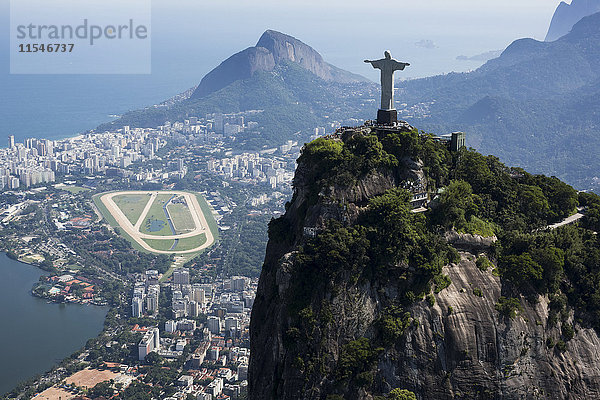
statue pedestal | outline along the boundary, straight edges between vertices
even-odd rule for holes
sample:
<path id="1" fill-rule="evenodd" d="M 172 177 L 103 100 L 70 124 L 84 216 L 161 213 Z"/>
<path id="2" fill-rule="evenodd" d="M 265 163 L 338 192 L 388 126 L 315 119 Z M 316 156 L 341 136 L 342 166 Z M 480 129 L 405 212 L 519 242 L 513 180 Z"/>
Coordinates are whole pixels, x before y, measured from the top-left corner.
<path id="1" fill-rule="evenodd" d="M 385 110 L 379 109 L 377 115 L 377 124 L 384 125 L 394 125 L 397 121 L 397 110 L 393 109 L 389 110 Z"/>

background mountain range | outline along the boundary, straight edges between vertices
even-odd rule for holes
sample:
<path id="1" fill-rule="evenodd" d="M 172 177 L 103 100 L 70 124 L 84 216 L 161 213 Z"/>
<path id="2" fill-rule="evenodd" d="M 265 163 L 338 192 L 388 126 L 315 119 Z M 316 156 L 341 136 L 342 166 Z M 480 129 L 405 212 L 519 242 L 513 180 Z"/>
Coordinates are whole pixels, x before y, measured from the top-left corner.
<path id="1" fill-rule="evenodd" d="M 563 1 L 559 5 L 554 13 L 545 41 L 553 41 L 567 34 L 578 21 L 587 16 L 600 12 L 600 0 L 573 0 L 570 5 Z"/>
<path id="2" fill-rule="evenodd" d="M 240 136 L 236 141 L 240 148 L 253 149 L 278 145 L 296 135 L 307 138 L 314 128 L 334 120 L 358 123 L 357 118 L 364 118 L 375 113 L 377 107 L 373 101 L 379 89 L 377 85 L 363 77 L 338 68 L 325 62 L 320 54 L 309 46 L 290 36 L 269 29 L 261 37 L 256 46 L 248 48 L 231 56 L 206 75 L 188 98 L 127 113 L 121 119 L 97 127 L 100 131 L 127 125 L 138 127 L 151 127 L 160 125 L 167 121 L 180 121 L 188 117 L 218 112 L 231 113 L 249 110 L 265 110 L 255 118 L 261 127 L 260 135 Z"/>
<path id="3" fill-rule="evenodd" d="M 493 154 L 510 164 L 520 166 L 534 172 L 557 176 L 581 189 L 597 188 L 600 184 L 600 159 L 596 155 L 600 147 L 600 96 L 600 13 L 583 18 L 567 34 L 554 42 L 542 42 L 531 39 L 516 40 L 499 56 L 471 73 L 454 73 L 400 83 L 397 97 L 401 116 L 416 127 L 436 132 L 466 131 L 468 144 L 486 154 Z M 275 31 L 265 31 L 256 45 L 233 55 L 205 76 L 190 97 L 166 106 L 156 106 L 126 114 L 119 120 L 100 126 L 100 130 L 126 125 L 137 126 L 155 126 L 165 122 L 213 112 L 235 112 L 253 109 L 265 110 L 260 117 L 261 131 L 259 135 L 242 136 L 236 141 L 240 148 L 258 148 L 276 145 L 293 137 L 306 138 L 313 128 L 335 120 L 348 124 L 375 117 L 379 85 L 326 63 L 318 52 L 295 38 Z M 555 15 L 553 21 L 561 20 Z"/>
<path id="4" fill-rule="evenodd" d="M 468 133 L 468 144 L 487 154 L 497 155 L 504 161 L 536 172 L 555 175 L 580 188 L 597 186 L 600 173 L 600 159 L 596 156 L 600 145 L 600 113 L 598 112 L 600 87 L 600 13 L 584 18 L 574 26 L 571 32 L 554 42 L 540 42 L 529 38 L 515 41 L 496 59 L 490 61 L 473 73 L 451 74 L 402 83 L 400 98 L 411 106 L 419 105 L 427 111 L 419 115 L 404 114 L 409 121 L 422 129 L 440 131 L 462 130 Z"/>

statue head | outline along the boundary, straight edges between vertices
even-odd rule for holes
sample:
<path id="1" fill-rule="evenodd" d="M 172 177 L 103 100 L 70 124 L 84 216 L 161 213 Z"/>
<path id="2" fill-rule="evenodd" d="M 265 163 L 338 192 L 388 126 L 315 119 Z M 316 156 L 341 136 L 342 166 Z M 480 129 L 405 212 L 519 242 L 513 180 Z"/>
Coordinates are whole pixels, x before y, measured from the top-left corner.
<path id="1" fill-rule="evenodd" d="M 386 59 L 391 59 L 391 54 L 389 50 L 386 50 L 384 53 Z"/>

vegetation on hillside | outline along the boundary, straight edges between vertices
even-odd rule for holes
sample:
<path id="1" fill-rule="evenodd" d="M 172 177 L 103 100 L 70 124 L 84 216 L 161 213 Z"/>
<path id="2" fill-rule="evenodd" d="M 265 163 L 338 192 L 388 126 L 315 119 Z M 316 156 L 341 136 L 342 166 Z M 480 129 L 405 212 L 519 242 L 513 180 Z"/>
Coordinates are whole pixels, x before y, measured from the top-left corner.
<path id="1" fill-rule="evenodd" d="M 285 336 L 286 345 L 299 354 L 294 364 L 303 375 L 322 374 L 332 367 L 322 346 L 331 328 L 332 314 L 324 294 L 341 295 L 340 284 L 346 288 L 394 282 L 398 293 L 392 296 L 381 293 L 378 315 L 370 338 L 358 338 L 343 345 L 337 364 L 333 370 L 335 385 L 342 393 L 345 386 L 370 387 L 377 358 L 382 349 L 395 346 L 402 341 L 405 331 L 418 324 L 406 310 L 415 300 L 426 299 L 430 306 L 436 304 L 432 292 L 439 292 L 452 283 L 442 272 L 442 267 L 460 259 L 457 251 L 444 240 L 443 235 L 449 230 L 499 238 L 491 251 L 478 257 L 477 268 L 499 275 L 507 289 L 496 305 L 500 317 L 514 319 L 522 310 L 520 295 L 534 301 L 540 293 L 551 296 L 549 325 L 560 324 L 563 344 L 574 336 L 573 325 L 568 323 L 569 307 L 575 308 L 578 323 L 600 329 L 600 242 L 594 231 L 600 226 L 600 197 L 578 192 L 556 178 L 530 174 L 521 169 L 507 167 L 496 158 L 465 149 L 452 154 L 446 144 L 416 131 L 379 134 L 373 132 L 318 139 L 305 146 L 299 161 L 304 183 L 309 182 L 308 204 L 298 209 L 302 213 L 333 185 L 351 187 L 368 174 L 379 173 L 399 177 L 407 159 L 422 160 L 430 194 L 436 197 L 427 213 L 412 213 L 410 204 L 411 192 L 398 188 L 392 189 L 362 204 L 359 216 L 353 222 L 328 220 L 314 237 L 292 237 L 290 233 L 295 231 L 285 216 L 271 222 L 268 236 L 273 245 L 297 244 L 290 283 L 291 300 L 288 304 L 290 324 Z M 581 204 L 590 211 L 580 224 L 549 231 L 547 226 L 573 214 Z M 473 288 L 473 295 L 483 297 L 481 288 Z"/>
<path id="2" fill-rule="evenodd" d="M 598 48 L 600 16 L 595 15 L 580 21 L 564 38 L 551 42 L 541 42 L 530 39 L 519 39 L 509 46 L 499 58 L 490 61 L 477 70 L 469 73 L 453 73 L 400 83 L 404 102 L 409 104 L 406 117 L 409 122 L 429 130 L 443 132 L 462 130 L 469 133 L 467 142 L 486 154 L 494 154 L 510 164 L 523 166 L 532 171 L 555 175 L 580 188 L 598 188 L 598 172 L 600 164 L 597 154 L 600 143 L 597 128 L 600 121 L 598 112 L 600 87 L 600 75 L 596 67 L 600 61 Z M 427 109 L 422 115 L 415 115 L 410 107 L 417 104 Z"/>

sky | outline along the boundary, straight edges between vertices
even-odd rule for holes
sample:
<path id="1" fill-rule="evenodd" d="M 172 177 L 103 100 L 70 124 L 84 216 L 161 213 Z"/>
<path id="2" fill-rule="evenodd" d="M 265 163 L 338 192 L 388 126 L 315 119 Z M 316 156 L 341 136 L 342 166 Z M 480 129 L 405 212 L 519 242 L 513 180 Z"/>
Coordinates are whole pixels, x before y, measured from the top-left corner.
<path id="1" fill-rule="evenodd" d="M 241 48 L 255 44 L 262 32 L 267 28 L 278 30 L 296 37 L 318 50 L 327 61 L 346 69 L 372 77 L 376 75 L 361 63 L 363 59 L 378 56 L 385 49 L 390 49 L 396 58 L 409 57 L 413 69 L 405 72 L 407 77 L 419 77 L 479 66 L 455 63 L 457 55 L 472 56 L 486 51 L 503 49 L 515 39 L 527 37 L 543 40 L 553 13 L 559 2 L 554 0 L 514 0 L 494 1 L 468 0 L 422 0 L 417 2 L 404 0 L 367 1 L 231 1 L 227 0 L 216 2 L 178 0 L 172 1 L 155 0 L 153 4 L 154 15 L 160 14 L 160 19 L 154 19 L 154 38 L 174 42 L 173 36 L 196 37 L 200 46 L 210 47 L 212 41 L 218 38 L 220 46 L 212 51 L 210 58 L 216 63 Z M 433 41 L 434 48 L 418 47 L 416 42 Z M 183 18 L 180 9 L 185 9 L 198 18 Z M 227 10 L 226 21 L 214 22 L 213 17 L 223 14 Z"/>
<path id="2" fill-rule="evenodd" d="M 453 62 L 458 55 L 472 56 L 486 51 L 503 49 L 515 39 L 526 37 L 543 40 L 558 0 L 505 0 L 501 1 L 461 0 L 421 0 L 417 2 L 405 0 L 377 0 L 373 1 L 341 0 L 253 0 L 147 0 L 152 6 L 153 67 L 160 73 L 166 59 L 187 60 L 195 65 L 181 66 L 196 74 L 195 80 L 231 54 L 256 43 L 262 32 L 267 29 L 273 29 L 293 35 L 321 52 L 326 60 L 343 68 L 369 75 L 369 69 L 360 63 L 366 57 L 371 58 L 389 48 L 395 56 L 412 58 L 412 71 L 407 71 L 406 77 L 418 77 L 460 69 L 467 69 L 472 66 Z M 1 32 L 5 39 L 2 43 L 5 54 L 7 45 L 9 0 L 0 0 Z M 426 41 L 433 44 L 432 48 L 418 47 L 416 43 Z M 105 0 L 105 4 L 122 4 L 128 2 L 121 0 Z M 46 0 L 50 4 L 69 0 Z M 87 0 L 70 0 L 81 4 Z M 178 70 L 191 78 L 193 74 Z M 21 3 L 34 0 L 12 0 Z"/>
<path id="3" fill-rule="evenodd" d="M 412 64 L 397 78 L 410 79 L 455 71 L 462 72 L 480 67 L 481 62 L 456 60 L 459 55 L 472 56 L 489 51 L 502 50 L 514 40 L 525 37 L 543 40 L 559 0 L 505 0 L 501 1 L 463 0 L 377 0 L 371 1 L 343 0 L 134 0 L 151 2 L 151 75 L 9 75 L 10 27 L 9 0 L 0 0 L 0 89 L 4 92 L 0 99 L 0 137 L 13 133 L 19 137 L 35 136 L 60 137 L 93 128 L 116 114 L 158 103 L 198 84 L 204 75 L 232 54 L 254 45 L 265 30 L 274 29 L 293 36 L 310 45 L 322 54 L 325 60 L 337 66 L 377 81 L 378 73 L 362 61 L 367 58 L 374 59 L 382 56 L 384 50 L 390 50 L 394 58 Z M 96 2 L 100 0 L 43 0 L 50 5 L 60 2 Z M 123 5 L 125 0 L 103 0 L 106 7 Z M 113 63 L 120 59 L 115 55 L 108 55 L 100 62 Z M 21 3 L 35 0 L 12 0 Z"/>

